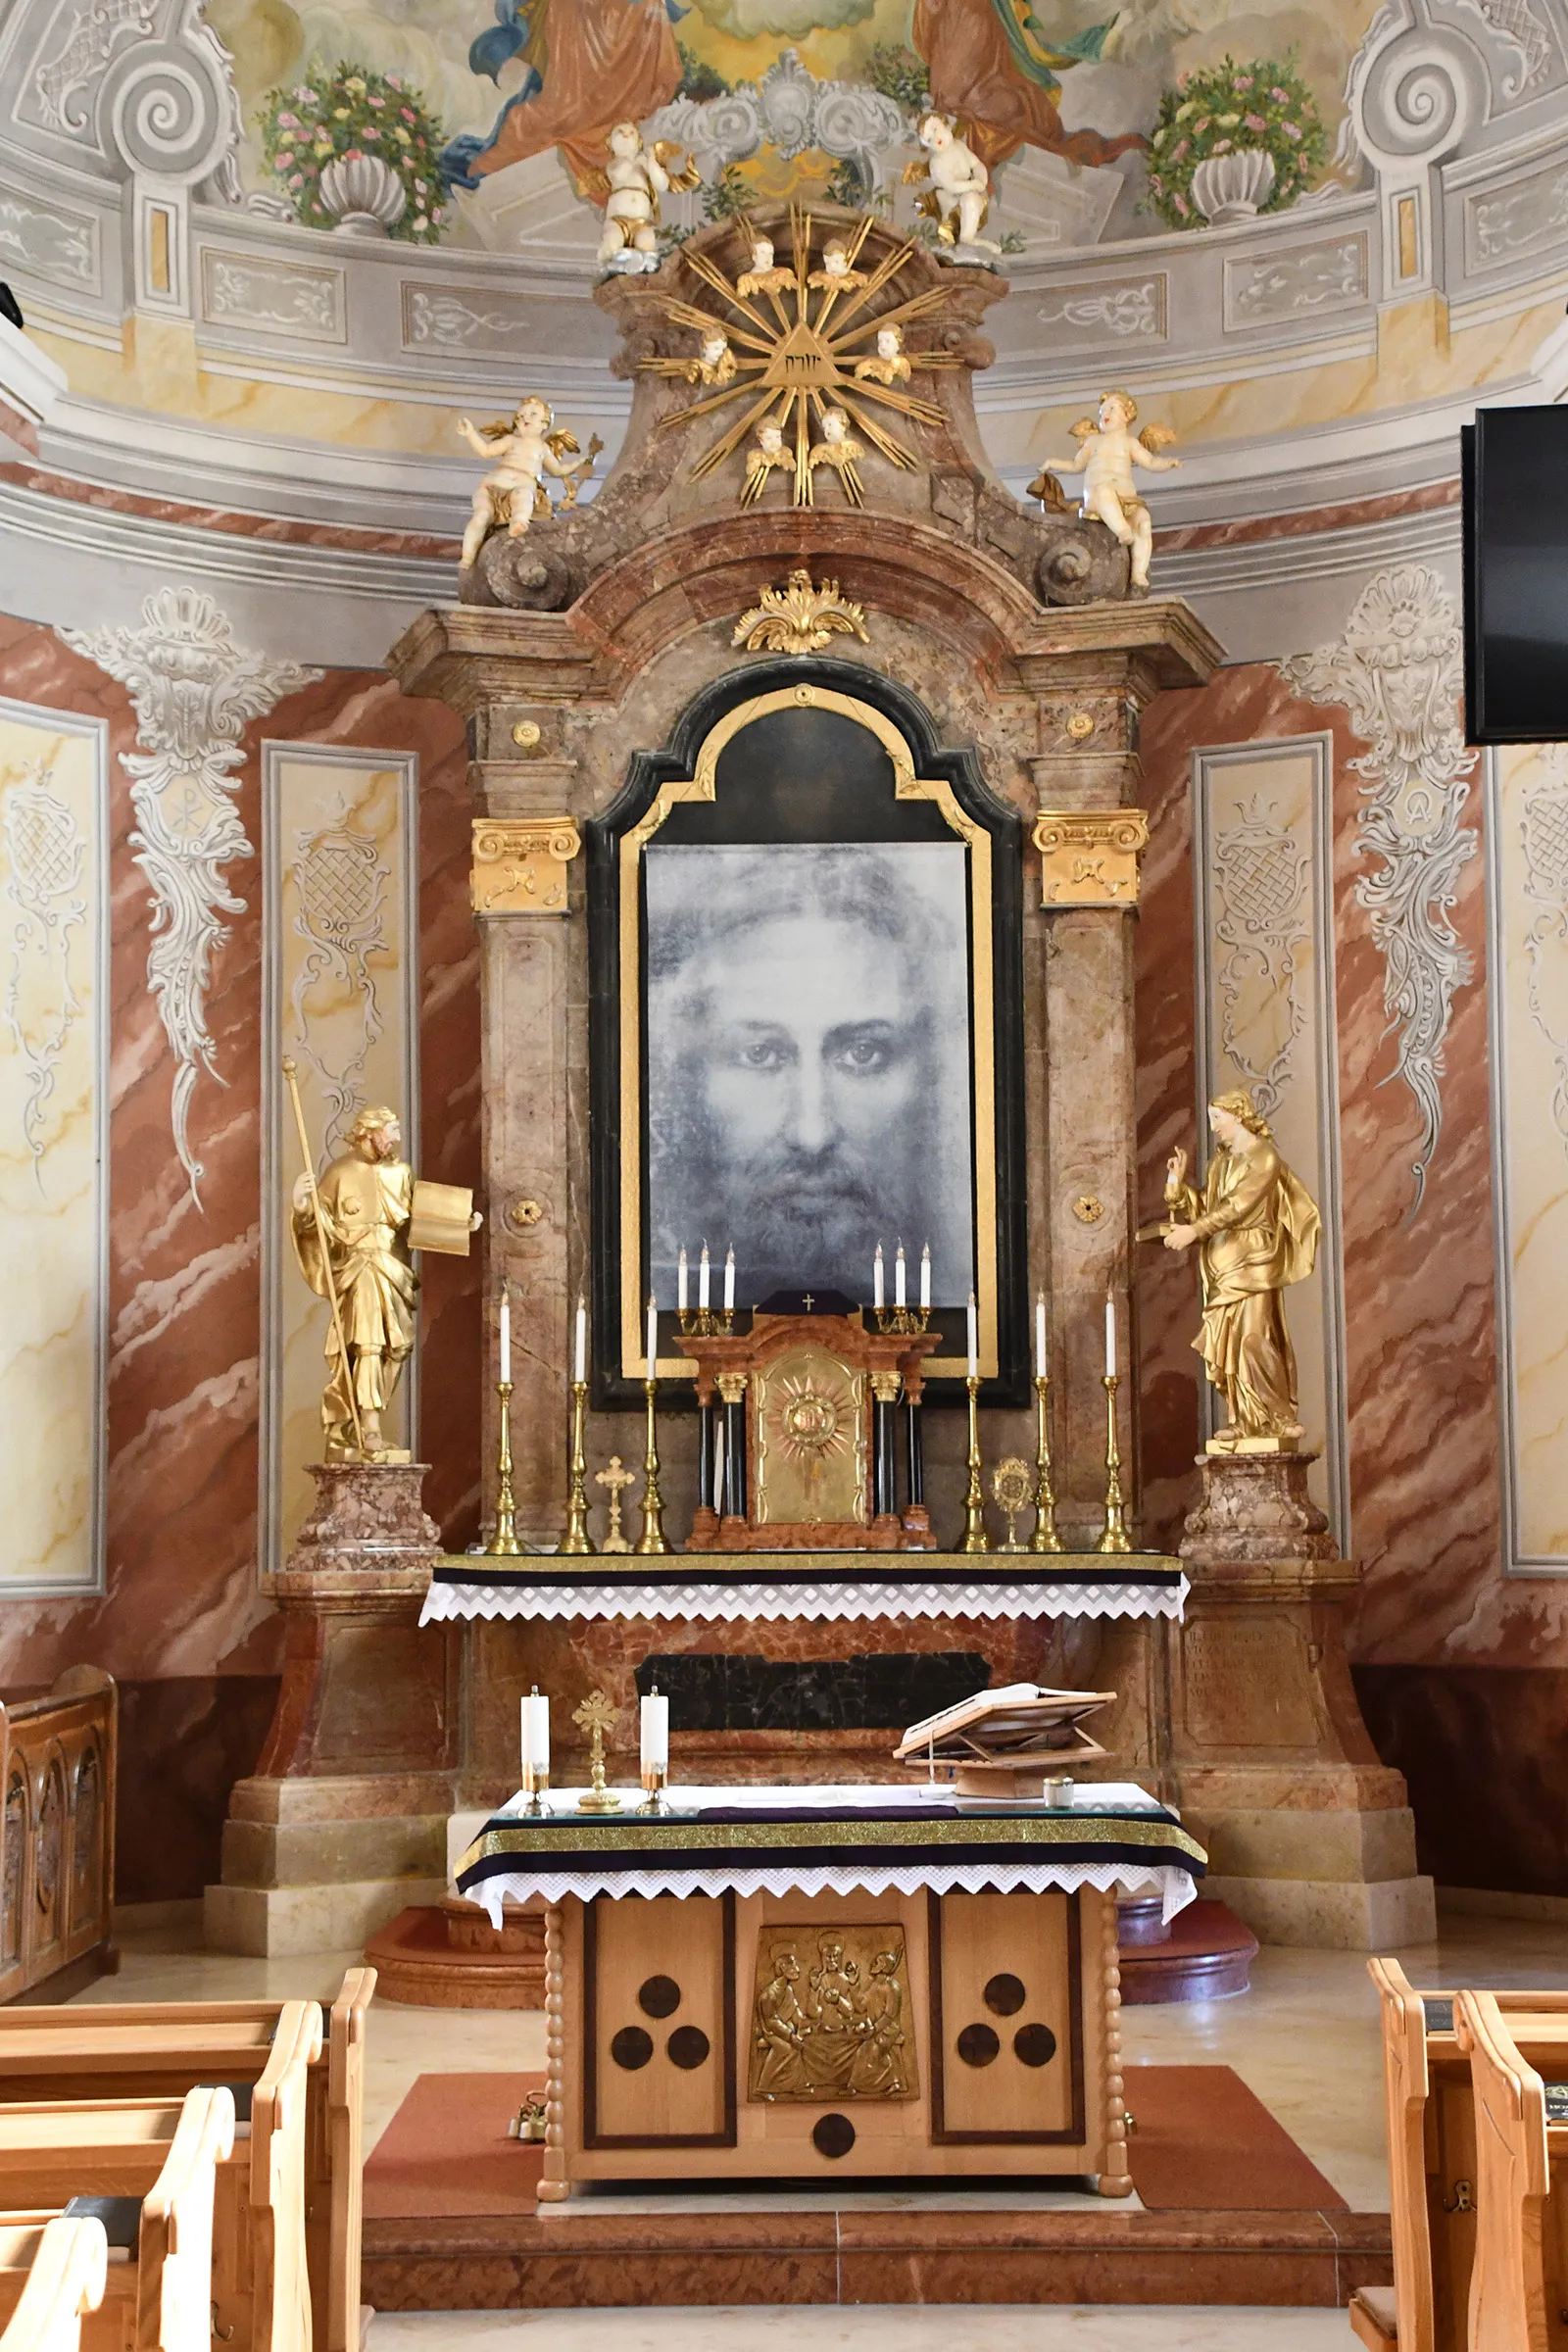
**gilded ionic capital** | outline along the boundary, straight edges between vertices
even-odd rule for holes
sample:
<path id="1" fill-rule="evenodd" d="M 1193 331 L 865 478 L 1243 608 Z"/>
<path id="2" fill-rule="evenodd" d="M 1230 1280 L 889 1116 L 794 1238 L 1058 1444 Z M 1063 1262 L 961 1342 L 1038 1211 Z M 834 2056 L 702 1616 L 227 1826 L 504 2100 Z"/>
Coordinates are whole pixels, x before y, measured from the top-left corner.
<path id="1" fill-rule="evenodd" d="M 1149 838 L 1149 819 L 1141 808 L 1124 808 L 1041 811 L 1031 835 L 1042 856 L 1042 904 L 1048 910 L 1074 907 L 1135 907 L 1140 897 L 1140 858 Z"/>
<path id="2" fill-rule="evenodd" d="M 567 864 L 578 856 L 581 844 L 576 822 L 566 815 L 534 821 L 474 819 L 472 831 L 471 904 L 478 914 L 564 915 L 567 910 Z"/>

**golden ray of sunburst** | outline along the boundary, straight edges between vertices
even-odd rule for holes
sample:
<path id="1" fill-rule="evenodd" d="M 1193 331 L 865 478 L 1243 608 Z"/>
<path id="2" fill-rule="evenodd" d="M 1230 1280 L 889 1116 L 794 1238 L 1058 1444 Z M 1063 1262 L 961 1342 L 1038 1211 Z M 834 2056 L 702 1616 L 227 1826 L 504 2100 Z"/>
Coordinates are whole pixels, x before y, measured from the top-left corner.
<path id="1" fill-rule="evenodd" d="M 749 429 L 760 422 L 779 396 L 776 388 L 769 388 L 762 397 L 692 468 L 692 480 L 702 479 L 734 452 Z M 787 422 L 787 409 L 783 420 Z"/>

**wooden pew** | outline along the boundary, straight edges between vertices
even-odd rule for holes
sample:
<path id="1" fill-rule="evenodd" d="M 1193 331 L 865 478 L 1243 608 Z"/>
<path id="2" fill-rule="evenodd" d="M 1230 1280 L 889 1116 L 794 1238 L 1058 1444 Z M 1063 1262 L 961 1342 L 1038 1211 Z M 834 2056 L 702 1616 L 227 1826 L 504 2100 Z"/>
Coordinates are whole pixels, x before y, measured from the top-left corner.
<path id="1" fill-rule="evenodd" d="M 24 2249 L 25 2281 L 0 2341 L 0 2352 L 80 2352 L 82 2317 L 97 2310 L 104 2297 L 108 2266 L 107 2242 L 102 2223 L 94 2219 L 55 2217 L 40 2224 L 0 2230 L 0 2260 L 9 2263 Z"/>
<path id="2" fill-rule="evenodd" d="M 0 2100 L 178 2094 L 200 2082 L 258 2082 L 271 2053 L 271 2036 L 286 2003 L 270 2001 L 172 2004 L 102 2004 L 0 2013 Z M 306 2133 L 306 2223 L 314 2342 L 319 2352 L 358 2352 L 364 2328 L 360 2302 L 363 2145 L 363 2084 L 367 2017 L 376 1981 L 373 1968 L 350 1968 L 330 2011 L 324 2051 L 310 2069 Z"/>
<path id="3" fill-rule="evenodd" d="M 218 2171 L 212 2233 L 211 2286 L 203 2305 L 215 2334 L 234 2352 L 310 2352 L 312 2333 L 304 2196 L 310 2068 L 319 2059 L 322 2043 L 320 2009 L 313 2001 L 282 2003 L 267 2063 L 252 2087 L 250 2122 Z M 183 2108 L 167 2097 L 86 2101 L 14 2103 L 0 2107 L 0 2206 L 37 2208 L 80 2195 L 148 2197 L 155 2192 Z"/>
<path id="4" fill-rule="evenodd" d="M 111 1936 L 116 1793 L 118 1698 L 114 1680 L 97 1668 L 78 1666 L 62 1673 L 49 1693 L 0 1703 L 0 2002 L 67 1999 L 97 1976 L 119 1967 Z"/>
<path id="5" fill-rule="evenodd" d="M 83 2215 L 93 2193 L 78 2190 L 60 2218 L 68 2224 L 87 2218 L 101 2234 L 112 2229 L 106 2278 L 94 2315 L 80 2332 L 87 2352 L 209 2352 L 213 2307 L 214 2216 L 219 2180 L 235 2145 L 234 2102 L 228 2088 L 193 2089 L 181 2103 L 118 2102 L 105 2108 L 82 2105 L 27 2110 L 28 2126 L 19 2136 L 30 2145 L 39 2135 L 35 2124 L 71 2146 L 60 2173 L 72 2178 L 74 2156 L 122 2175 L 162 2153 L 158 2174 L 144 2196 L 127 2193 L 128 2216 Z M 55 2217 L 43 2212 L 0 2214 L 0 2318 L 20 2311 L 27 2296 L 36 2243 Z"/>
<path id="6" fill-rule="evenodd" d="M 1395 2289 L 1363 2289 L 1351 2298 L 1350 2326 L 1371 2352 L 1466 2352 L 1469 2290 L 1476 2236 L 1476 2148 L 1470 2064 L 1456 2034 L 1454 1991 L 1417 1992 L 1394 1959 L 1376 1958 L 1367 1964 L 1380 1997 L 1389 2153 Z M 1568 1993 L 1509 1991 L 1495 1995 L 1503 2013 L 1568 2014 Z"/>
<path id="7" fill-rule="evenodd" d="M 1568 2302 L 1568 2123 L 1547 2120 L 1547 2083 L 1568 2082 L 1568 2018 L 1563 2008 L 1523 2010 L 1515 1993 L 1506 2009 L 1494 1993 L 1464 1991 L 1458 1997 L 1455 2027 L 1471 2067 L 1477 2154 L 1477 2236 L 1469 2298 L 1469 2352 L 1554 2352 L 1564 2339 Z"/>

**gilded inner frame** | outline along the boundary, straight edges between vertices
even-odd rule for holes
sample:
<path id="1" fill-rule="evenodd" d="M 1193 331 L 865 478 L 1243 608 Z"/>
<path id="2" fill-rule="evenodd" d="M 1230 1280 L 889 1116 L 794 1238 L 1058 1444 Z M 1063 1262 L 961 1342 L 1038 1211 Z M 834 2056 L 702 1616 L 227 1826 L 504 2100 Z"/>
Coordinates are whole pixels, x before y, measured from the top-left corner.
<path id="1" fill-rule="evenodd" d="M 703 738 L 688 775 L 663 781 L 642 819 L 623 834 L 616 847 L 619 996 L 619 1214 L 618 1352 L 621 1377 L 639 1382 L 648 1378 L 643 1273 L 645 1257 L 643 860 L 645 853 L 680 803 L 716 801 L 716 770 L 721 754 L 745 729 L 775 712 L 804 708 L 830 711 L 870 732 L 892 762 L 895 800 L 928 803 L 967 856 L 967 883 L 973 1244 L 980 1375 L 995 1380 L 999 1369 L 998 1311 L 999 1289 L 995 980 L 992 836 L 966 813 L 946 779 L 918 775 L 908 743 L 895 721 L 867 702 L 832 688 L 803 682 L 761 694 L 731 709 Z M 957 1349 L 927 1359 L 926 1378 L 962 1379 L 968 1366 Z M 656 1378 L 691 1380 L 695 1369 L 684 1355 L 661 1355 L 653 1371 Z M 718 1303 L 720 1269 L 715 1262 L 713 1300 Z M 910 1264 L 910 1298 L 918 1269 Z M 938 1304 L 950 1307 L 962 1302 L 939 1298 Z"/>

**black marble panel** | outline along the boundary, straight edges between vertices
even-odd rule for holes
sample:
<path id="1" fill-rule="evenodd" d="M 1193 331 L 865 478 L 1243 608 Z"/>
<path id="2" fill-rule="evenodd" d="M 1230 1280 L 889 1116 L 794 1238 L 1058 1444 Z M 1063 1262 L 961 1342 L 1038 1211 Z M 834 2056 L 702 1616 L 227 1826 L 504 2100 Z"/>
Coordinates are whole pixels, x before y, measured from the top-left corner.
<path id="1" fill-rule="evenodd" d="M 656 1687 L 670 1699 L 670 1728 L 676 1732 L 900 1729 L 965 1698 L 989 1685 L 991 1665 L 982 1654 L 955 1650 L 942 1652 L 856 1654 L 846 1659 L 772 1660 L 761 1654 L 658 1653 L 648 1656 L 636 1670 L 636 1689 L 644 1696 Z"/>

